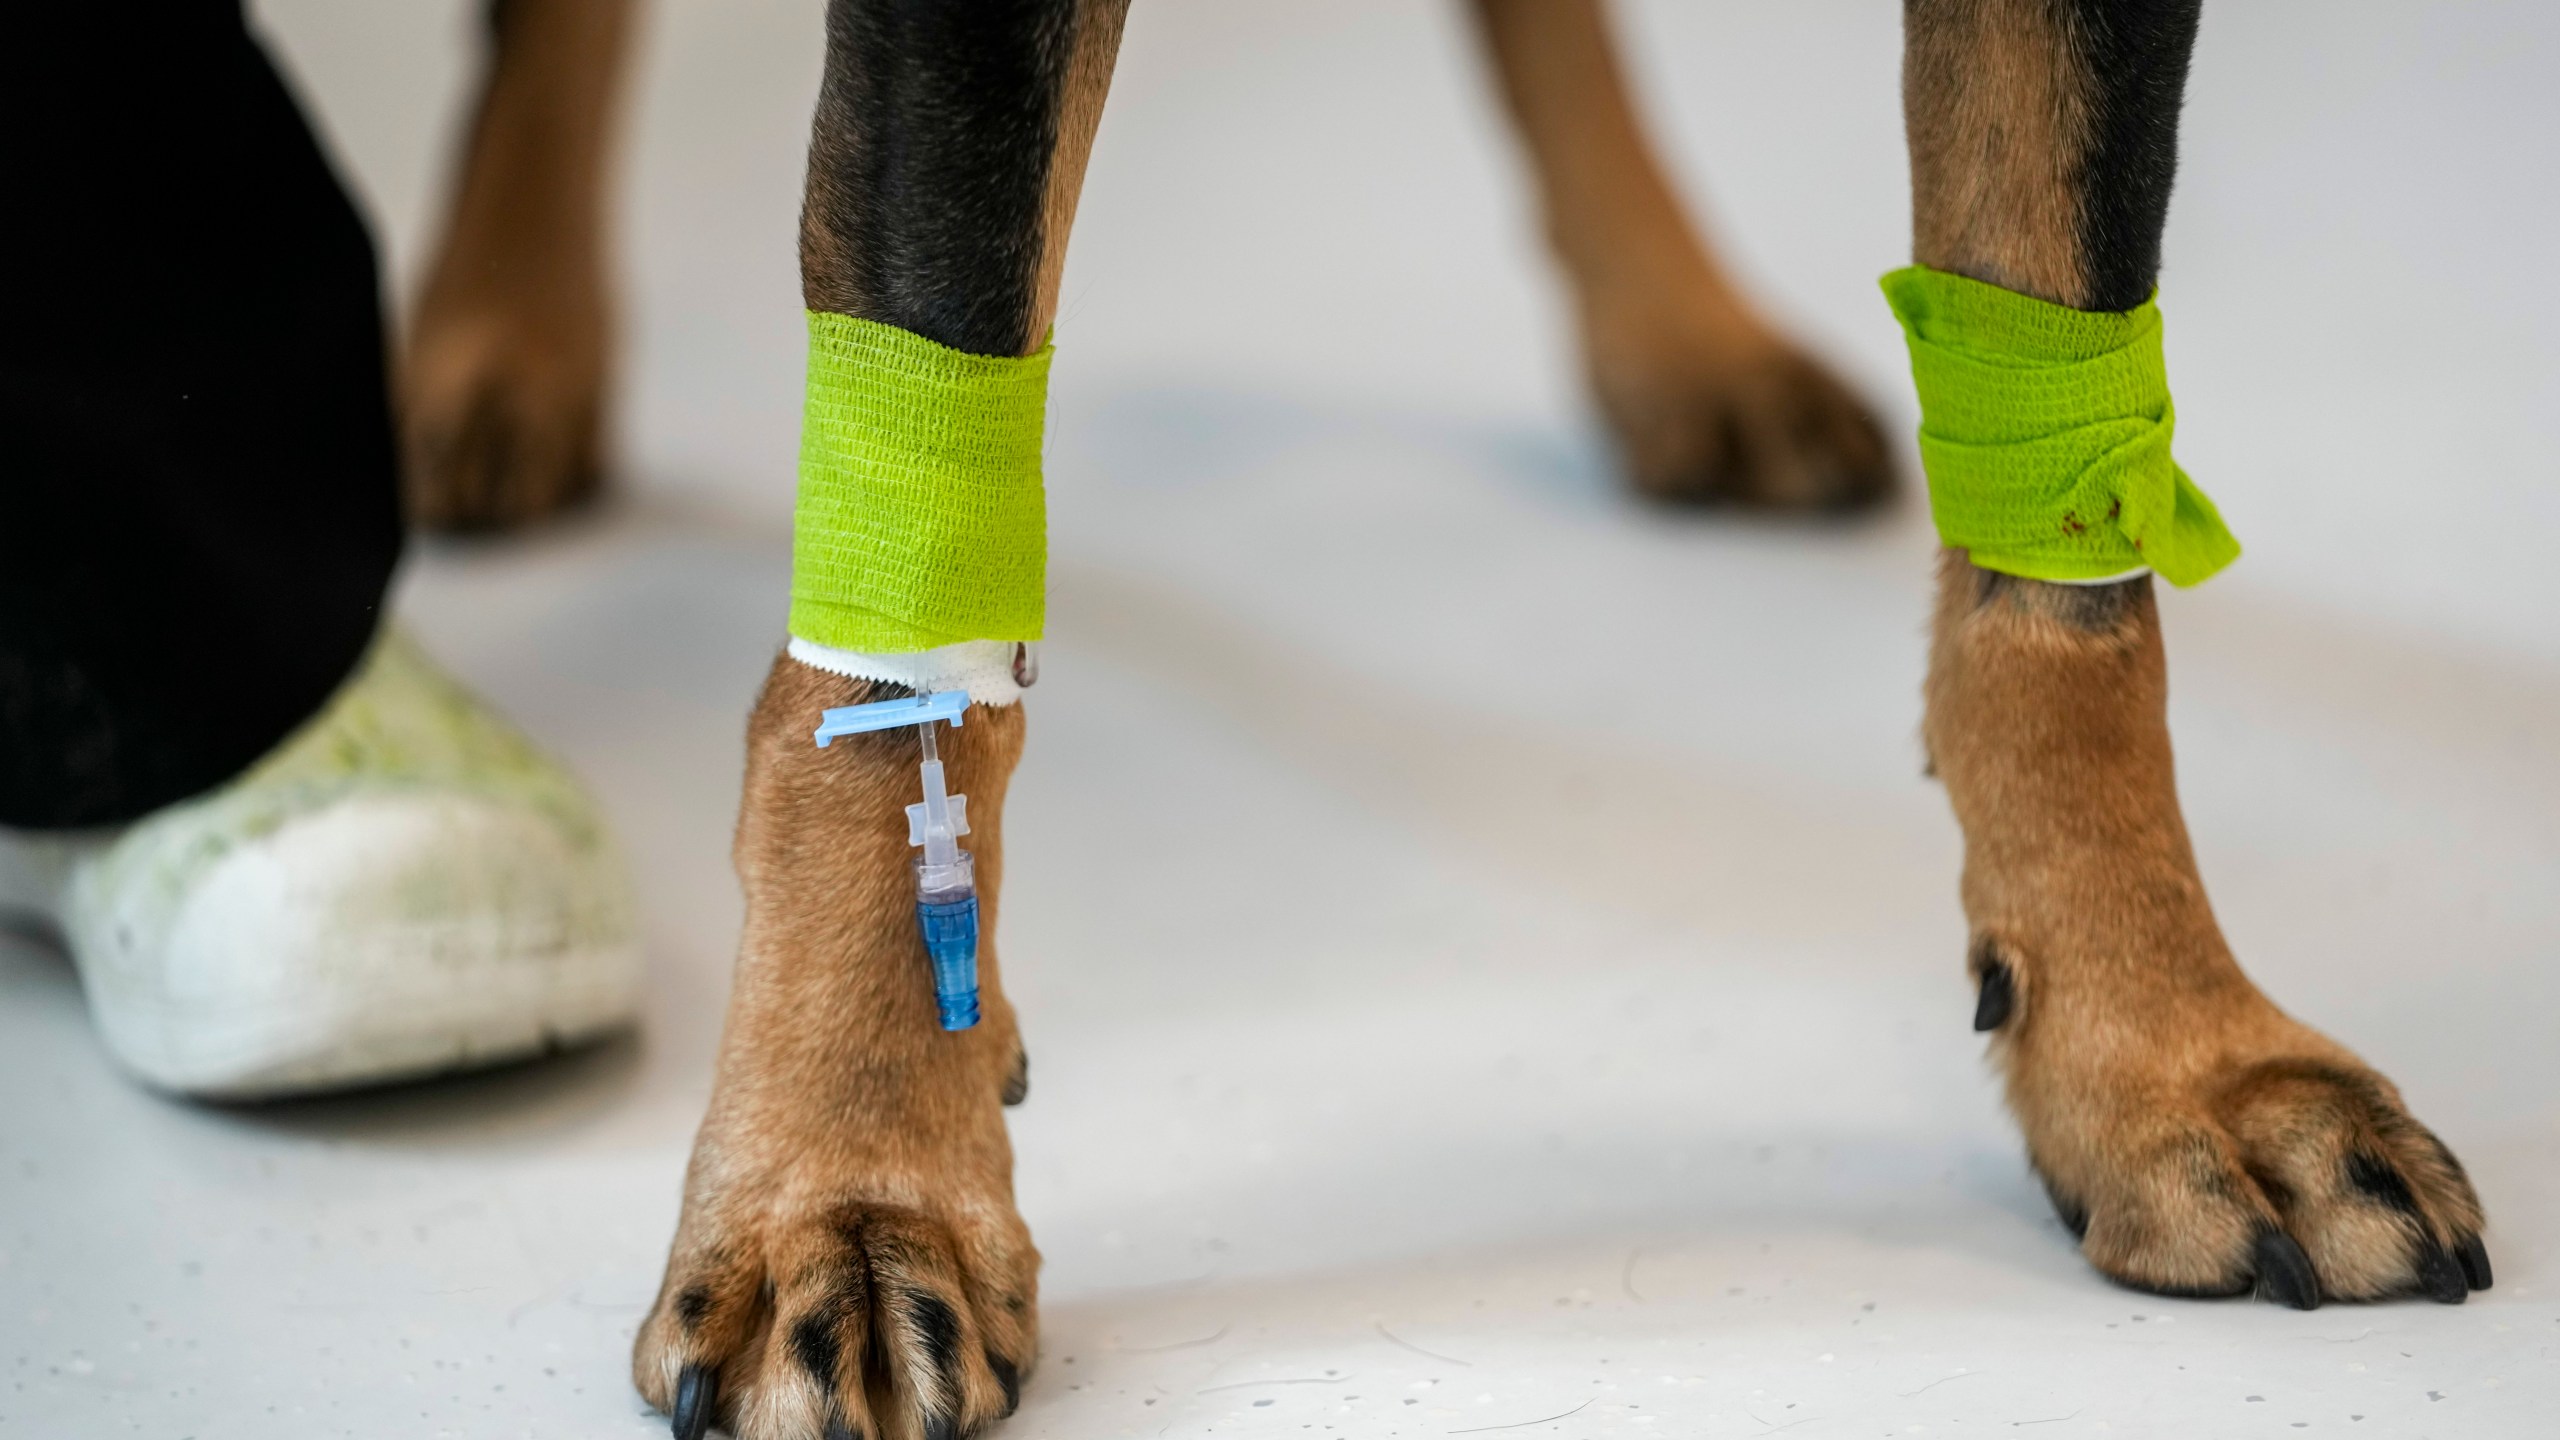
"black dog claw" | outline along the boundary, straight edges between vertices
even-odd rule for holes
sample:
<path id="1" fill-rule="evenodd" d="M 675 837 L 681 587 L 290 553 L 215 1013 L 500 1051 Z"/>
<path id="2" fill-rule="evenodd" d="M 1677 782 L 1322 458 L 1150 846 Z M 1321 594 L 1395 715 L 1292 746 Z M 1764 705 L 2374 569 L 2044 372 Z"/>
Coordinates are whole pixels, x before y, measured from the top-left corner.
<path id="1" fill-rule="evenodd" d="M 1979 962 L 1980 982 L 1977 1005 L 1972 1027 L 1977 1033 L 1997 1029 L 2010 1017 L 2015 1003 L 2015 982 L 2008 965 L 1987 947 Z"/>
<path id="2" fill-rule="evenodd" d="M 2253 1247 L 2256 1276 L 2255 1292 L 2259 1298 L 2300 1310 L 2316 1309 L 2321 1302 L 2316 1274 L 2305 1252 L 2292 1237 L 2280 1230 L 2270 1228 L 2260 1232 Z"/>
<path id="3" fill-rule="evenodd" d="M 2464 1269 L 2443 1246 L 2429 1238 L 2421 1241 L 2417 1255 L 2416 1278 L 2419 1292 L 2438 1303 L 2457 1304 L 2465 1301 L 2470 1289 Z"/>
<path id="4" fill-rule="evenodd" d="M 2490 1262 L 2481 1237 L 2472 1234 L 2458 1243 L 2455 1253 L 2470 1289 L 2483 1291 L 2492 1287 L 2492 1272 Z"/>
<path id="5" fill-rule="evenodd" d="M 716 1373 L 704 1365 L 688 1364 L 680 1371 L 671 1418 L 671 1427 L 675 1440 L 700 1440 L 710 1427 L 716 1399 Z"/>

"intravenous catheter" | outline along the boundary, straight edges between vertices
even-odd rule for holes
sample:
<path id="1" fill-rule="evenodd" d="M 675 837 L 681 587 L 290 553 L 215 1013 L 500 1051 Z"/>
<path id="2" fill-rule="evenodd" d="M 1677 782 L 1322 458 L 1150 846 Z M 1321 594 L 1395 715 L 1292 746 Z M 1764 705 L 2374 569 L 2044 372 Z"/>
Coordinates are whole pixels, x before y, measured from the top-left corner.
<path id="1" fill-rule="evenodd" d="M 944 769 L 937 751 L 935 724 L 941 720 L 960 727 L 970 698 L 965 690 L 825 710 L 813 738 L 821 749 L 837 737 L 916 725 L 921 743 L 922 803 L 906 806 L 910 845 L 923 848 L 914 862 L 917 926 L 930 962 L 941 1027 L 948 1032 L 969 1029 L 979 1021 L 977 962 L 979 915 L 971 854 L 957 847 L 957 837 L 969 833 L 965 795 L 946 795 Z"/>

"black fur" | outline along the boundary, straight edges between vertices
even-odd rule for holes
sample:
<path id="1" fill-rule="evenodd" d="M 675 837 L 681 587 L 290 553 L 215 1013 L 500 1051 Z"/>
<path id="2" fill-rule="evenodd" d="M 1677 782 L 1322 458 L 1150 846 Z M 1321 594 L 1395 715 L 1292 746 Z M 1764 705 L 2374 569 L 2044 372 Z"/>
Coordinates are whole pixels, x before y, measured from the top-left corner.
<path id="1" fill-rule="evenodd" d="M 677 1297 L 676 1312 L 680 1324 L 689 1331 L 697 1327 L 710 1310 L 712 1298 L 706 1286 L 696 1285 L 686 1289 Z"/>
<path id="2" fill-rule="evenodd" d="M 802 1316 L 792 1327 L 790 1338 L 794 1359 L 820 1386 L 830 1389 L 837 1383 L 841 1348 L 835 1329 L 838 1319 L 831 1311 L 822 1310 Z"/>
<path id="3" fill-rule="evenodd" d="M 2142 304 L 2155 287 L 2160 264 L 2161 242 L 2176 165 L 2177 121 L 2198 26 L 2201 0 L 2063 0 L 2068 37 L 2087 76 L 2094 111 L 2092 133 L 2076 181 L 2081 201 L 2080 236 L 2087 279 L 2087 310 L 2120 312 Z"/>
<path id="4" fill-rule="evenodd" d="M 2363 1151 L 2350 1153 L 2345 1165 L 2346 1177 L 2353 1188 L 2382 1206 L 2412 1217 L 2422 1217 L 2422 1211 L 2405 1179 L 2384 1159 Z"/>
<path id="5" fill-rule="evenodd" d="M 956 1411 L 962 1395 L 961 1352 L 961 1327 L 957 1314 L 949 1304 L 936 1294 L 918 1292 L 908 1297 L 907 1312 L 911 1331 L 941 1381 L 947 1406 Z"/>
<path id="6" fill-rule="evenodd" d="M 830 0 L 826 65 L 816 118 L 802 227 L 804 290 L 808 306 L 898 326 L 955 349 L 989 355 L 1020 354 L 1032 341 L 1036 276 L 1044 241 L 1043 214 L 1076 15 L 1076 0 Z"/>
<path id="7" fill-rule="evenodd" d="M 0 827 L 43 829 L 121 824 L 231 780 L 305 724 L 351 674 L 372 639 L 403 537 L 376 262 L 363 221 L 236 3 L 11 6 L 0 71 L 0 323 Z"/>

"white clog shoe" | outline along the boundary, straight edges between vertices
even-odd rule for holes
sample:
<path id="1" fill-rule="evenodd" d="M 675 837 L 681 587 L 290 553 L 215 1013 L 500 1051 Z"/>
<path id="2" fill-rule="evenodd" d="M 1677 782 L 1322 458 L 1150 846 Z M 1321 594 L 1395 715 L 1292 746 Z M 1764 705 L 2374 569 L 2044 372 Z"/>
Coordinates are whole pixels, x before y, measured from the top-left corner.
<path id="1" fill-rule="evenodd" d="M 591 800 L 559 766 L 433 664 L 399 630 L 389 628 L 331 704 L 271 754 L 227 785 L 111 832 L 68 838 L 0 837 L 0 888 L 50 911 L 77 966 L 98 1031 L 119 1063 L 156 1088 L 208 1098 L 250 1099 L 329 1090 L 500 1063 L 598 1037 L 633 1021 L 640 981 L 633 898 L 622 862 Z"/>

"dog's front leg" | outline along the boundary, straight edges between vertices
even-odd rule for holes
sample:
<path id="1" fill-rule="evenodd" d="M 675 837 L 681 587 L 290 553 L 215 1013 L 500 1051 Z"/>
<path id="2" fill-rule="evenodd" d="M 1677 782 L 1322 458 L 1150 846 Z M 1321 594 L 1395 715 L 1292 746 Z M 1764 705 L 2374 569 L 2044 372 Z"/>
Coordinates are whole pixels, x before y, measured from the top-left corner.
<path id="1" fill-rule="evenodd" d="M 1010 640 L 1038 633 L 1038 399 L 1066 232 L 1116 49 L 1123 6 L 1115 0 L 997 0 L 961 6 L 833 0 L 801 237 L 812 338 L 811 393 L 796 530 L 791 652 L 775 664 L 755 708 L 735 855 L 748 909 L 713 1098 L 687 1176 L 682 1217 L 660 1294 L 636 1341 L 636 1383 L 689 1440 L 717 1418 L 745 1440 L 948 1440 L 1009 1414 L 1035 1358 L 1037 1254 L 1015 1208 L 1002 1104 L 1021 1096 L 1023 1057 L 992 954 L 1005 789 L 1024 734 Z M 940 1010 L 924 944 L 906 808 L 919 792 L 919 748 L 913 728 L 812 742 L 823 711 L 910 693 L 965 688 L 977 702 L 935 738 L 976 859 L 981 1018 Z"/>
<path id="2" fill-rule="evenodd" d="M 2022 522 L 2008 532 L 2029 560 L 1951 546 L 1941 559 L 1925 736 L 1966 838 L 1965 898 L 1980 1008 L 2033 1162 L 2093 1265 L 2127 1284 L 2173 1293 L 2257 1293 L 2293 1305 L 2417 1292 L 2450 1302 L 2489 1282 L 2480 1208 L 2460 1166 L 2381 1074 L 2271 1004 L 2234 962 L 2209 907 L 2177 805 L 2165 715 L 2165 660 L 2149 574 L 2114 581 L 2100 528 L 2123 518 L 2088 490 L 2064 490 L 2048 536 Z M 2174 160 L 2175 118 L 2197 19 L 2195 0 L 1913 0 L 1907 7 L 1906 89 L 1918 264 L 1895 302 L 1914 331 L 1915 361 L 1966 369 L 1947 383 L 1969 409 L 1941 415 L 1924 385 L 1924 439 L 1942 536 L 1993 512 L 1959 493 L 1985 449 L 2006 448 L 2007 476 L 2028 474 L 2018 440 L 2067 448 L 2068 428 L 2036 418 L 2051 396 L 2003 393 L 2001 376 L 2061 376 L 2133 397 L 2091 420 L 2131 446 L 2159 439 L 2159 497 L 2167 488 L 2165 381 L 2149 402 L 2128 351 L 2157 328 L 2140 310 L 2153 288 Z M 2174 579 L 2196 579 L 2229 556 L 2157 519 L 2147 530 L 2124 521 L 2130 558 Z M 1996 495 L 2006 525 L 2038 502 L 2014 488 Z M 1920 352 L 1931 325 L 1953 358 L 1934 362 Z M 2024 576 L 2078 567 L 2069 585 Z M 2211 533 L 2182 495 L 2177 514 Z"/>

